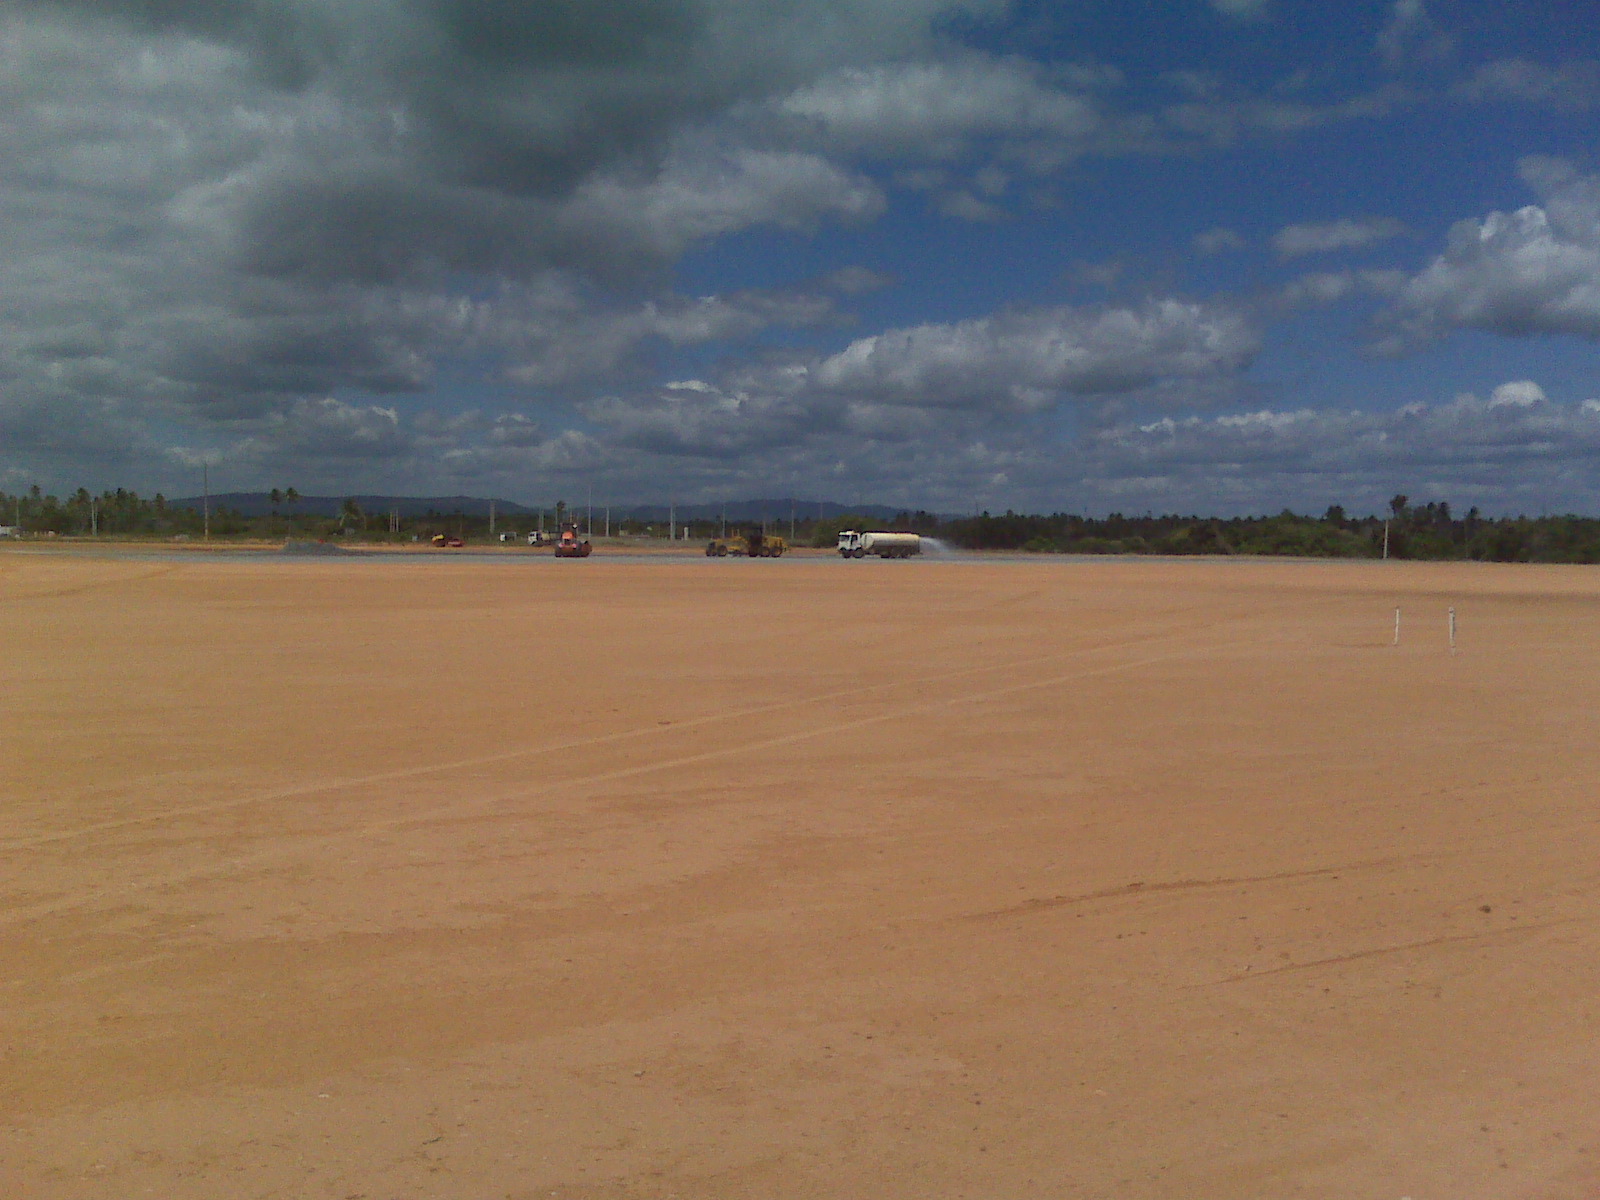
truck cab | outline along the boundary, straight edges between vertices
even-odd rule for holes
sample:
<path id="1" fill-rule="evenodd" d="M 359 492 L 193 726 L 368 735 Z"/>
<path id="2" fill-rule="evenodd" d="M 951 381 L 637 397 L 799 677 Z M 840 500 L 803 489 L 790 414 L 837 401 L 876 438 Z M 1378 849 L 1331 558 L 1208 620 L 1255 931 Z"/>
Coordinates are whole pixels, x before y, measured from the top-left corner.
<path id="1" fill-rule="evenodd" d="M 862 543 L 863 536 L 859 531 L 851 530 L 839 532 L 837 546 L 838 553 L 843 557 L 864 558 L 865 552 Z"/>

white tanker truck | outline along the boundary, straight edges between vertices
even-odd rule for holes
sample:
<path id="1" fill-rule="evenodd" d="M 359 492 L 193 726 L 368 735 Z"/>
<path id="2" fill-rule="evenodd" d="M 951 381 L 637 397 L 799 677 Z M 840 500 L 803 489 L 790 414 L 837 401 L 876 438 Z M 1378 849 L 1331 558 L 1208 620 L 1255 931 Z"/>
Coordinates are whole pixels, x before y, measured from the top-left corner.
<path id="1" fill-rule="evenodd" d="M 921 553 L 921 537 L 915 533 L 891 532 L 862 532 L 847 530 L 839 534 L 837 549 L 842 557 L 860 559 L 872 554 L 883 558 L 907 558 Z"/>

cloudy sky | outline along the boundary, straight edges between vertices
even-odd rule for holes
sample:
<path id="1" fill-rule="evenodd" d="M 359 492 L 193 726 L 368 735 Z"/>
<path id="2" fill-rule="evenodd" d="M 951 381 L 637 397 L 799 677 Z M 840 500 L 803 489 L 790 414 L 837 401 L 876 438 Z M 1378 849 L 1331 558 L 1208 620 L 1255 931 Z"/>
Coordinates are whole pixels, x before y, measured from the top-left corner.
<path id="1" fill-rule="evenodd" d="M 0 14 L 0 484 L 196 492 L 206 463 L 215 489 L 496 495 L 515 500 L 697 501 L 787 495 L 935 508 L 1234 512 L 1380 508 L 1394 492 L 1497 512 L 1600 511 L 1600 21 L 1551 20 L 1548 5 L 1467 0 L 785 0 L 9 0 Z"/>

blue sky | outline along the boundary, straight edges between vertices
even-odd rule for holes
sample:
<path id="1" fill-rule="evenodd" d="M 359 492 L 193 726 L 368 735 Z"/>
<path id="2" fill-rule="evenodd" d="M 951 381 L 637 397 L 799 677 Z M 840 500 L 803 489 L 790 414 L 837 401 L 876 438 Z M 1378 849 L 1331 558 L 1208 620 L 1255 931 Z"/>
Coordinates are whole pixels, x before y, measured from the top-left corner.
<path id="1" fill-rule="evenodd" d="M 786 495 L 937 508 L 1240 512 L 1381 508 L 1394 492 L 1497 512 L 1600 511 L 1600 160 L 1600 22 L 1551 18 L 1547 6 L 1406 0 L 1344 5 L 1280 0 L 1090 3 L 654 0 L 451 3 L 447 0 L 159 0 L 113 8 L 73 0 L 25 0 L 0 18 L 0 312 L 0 487 L 123 486 L 188 493 L 203 463 L 225 489 L 483 494 L 539 503 L 588 491 L 615 503 Z"/>

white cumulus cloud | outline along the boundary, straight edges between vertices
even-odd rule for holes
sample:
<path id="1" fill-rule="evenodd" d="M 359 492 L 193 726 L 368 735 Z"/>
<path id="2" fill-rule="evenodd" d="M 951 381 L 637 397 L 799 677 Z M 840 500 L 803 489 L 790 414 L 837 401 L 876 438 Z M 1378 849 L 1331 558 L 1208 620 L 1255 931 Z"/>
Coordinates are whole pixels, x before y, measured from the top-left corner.
<path id="1" fill-rule="evenodd" d="M 1376 511 L 1395 489 L 1449 501 L 1461 507 L 1476 503 L 1497 511 L 1515 510 L 1520 503 L 1538 507 L 1552 492 L 1578 502 L 1600 482 L 1600 403 L 1559 404 L 1548 400 L 1537 383 L 1516 380 L 1496 387 L 1487 401 L 1468 393 L 1440 403 L 1414 402 L 1389 410 L 1262 409 L 1248 413 L 1181 417 L 1111 426 L 1097 432 L 1083 447 L 1083 469 L 1113 489 L 1119 480 L 1138 478 L 1148 490 L 1191 499 L 1197 505 L 1260 511 L 1271 508 L 1273 497 L 1321 495 L 1323 502 L 1366 504 Z"/>
<path id="2" fill-rule="evenodd" d="M 1535 158 L 1522 163 L 1522 176 L 1542 197 L 1544 203 L 1459 221 L 1451 230 L 1444 251 L 1405 284 L 1386 320 L 1390 329 L 1381 346 L 1398 350 L 1456 329 L 1480 329 L 1511 336 L 1551 333 L 1600 339 L 1600 177 L 1582 175 L 1562 160 Z"/>
<path id="3" fill-rule="evenodd" d="M 891 397 L 917 405 L 1031 410 L 1044 407 L 1062 395 L 1092 396 L 1129 392 L 1167 378 L 1192 378 L 1236 372 L 1251 360 L 1259 348 L 1259 335 L 1245 318 L 1230 309 L 1168 299 L 1142 307 L 1089 310 L 1066 307 L 1008 312 L 961 322 L 900 328 L 858 340 L 817 366 L 816 384 L 833 391 Z"/>
<path id="4" fill-rule="evenodd" d="M 1492 409 L 1508 407 L 1515 408 L 1530 408 L 1545 402 L 1547 398 L 1543 390 L 1535 381 L 1512 381 L 1497 386 L 1491 394 L 1488 407 Z"/>

